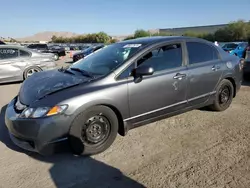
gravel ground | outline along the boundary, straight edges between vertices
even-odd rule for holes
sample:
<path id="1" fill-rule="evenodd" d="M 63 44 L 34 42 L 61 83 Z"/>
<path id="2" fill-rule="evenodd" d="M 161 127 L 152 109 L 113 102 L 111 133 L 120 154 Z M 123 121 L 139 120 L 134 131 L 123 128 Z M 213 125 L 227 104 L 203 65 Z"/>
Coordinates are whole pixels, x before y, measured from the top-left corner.
<path id="1" fill-rule="evenodd" d="M 126 137 L 118 136 L 114 144 L 105 152 L 89 158 L 77 157 L 70 154 L 60 154 L 48 157 L 43 157 L 33 153 L 25 152 L 13 145 L 10 140 L 4 124 L 4 109 L 1 110 L 0 125 L 0 187 L 7 188 L 45 188 L 59 187 L 67 188 L 72 187 L 76 188 L 97 187 L 112 187 L 116 188 L 125 187 L 148 187 L 152 188 L 161 187 L 173 188 L 182 187 L 202 188 L 211 187 L 232 188 L 250 187 L 250 120 L 249 116 L 250 112 L 250 83 L 243 85 L 241 89 L 230 108 L 223 112 L 218 113 L 199 110 L 196 110 L 164 120 L 141 127 L 130 131 Z M 0 85 L 0 109 L 4 106 L 17 94 L 20 84 L 11 84 L 7 85 Z M 68 59 L 58 61 L 58 66 L 65 65 L 62 61 L 68 61 Z"/>

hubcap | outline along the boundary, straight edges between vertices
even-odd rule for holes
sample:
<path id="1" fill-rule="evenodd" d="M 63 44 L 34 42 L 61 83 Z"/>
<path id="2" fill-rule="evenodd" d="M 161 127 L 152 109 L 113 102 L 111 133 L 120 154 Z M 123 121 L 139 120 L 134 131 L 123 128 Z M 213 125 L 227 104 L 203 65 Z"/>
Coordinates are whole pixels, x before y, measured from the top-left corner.
<path id="1" fill-rule="evenodd" d="M 220 106 L 221 104 L 223 106 L 227 104 L 230 98 L 230 93 L 231 95 L 230 90 L 228 86 L 224 86 L 221 90 L 219 97 Z"/>
<path id="2" fill-rule="evenodd" d="M 107 118 L 101 115 L 97 115 L 88 119 L 86 123 L 84 125 L 82 129 L 82 140 L 86 143 L 92 145 L 99 144 L 105 141 L 107 138 L 110 132 L 110 124 Z"/>
<path id="3" fill-rule="evenodd" d="M 34 68 L 31 69 L 29 69 L 29 71 L 27 73 L 27 77 L 29 77 L 35 73 L 40 71 Z"/>

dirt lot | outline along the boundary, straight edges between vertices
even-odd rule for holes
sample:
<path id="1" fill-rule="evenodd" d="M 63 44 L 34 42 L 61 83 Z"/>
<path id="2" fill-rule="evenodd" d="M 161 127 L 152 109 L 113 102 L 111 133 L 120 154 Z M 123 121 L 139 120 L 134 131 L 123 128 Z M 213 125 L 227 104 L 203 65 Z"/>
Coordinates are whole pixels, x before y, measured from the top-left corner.
<path id="1" fill-rule="evenodd" d="M 133 130 L 125 137 L 118 136 L 115 142 L 110 149 L 103 153 L 90 158 L 76 157 L 69 154 L 61 154 L 49 157 L 42 157 L 36 154 L 24 152 L 13 145 L 9 139 L 4 123 L 4 110 L 1 110 L 0 129 L 0 187 L 9 188 L 33 188 L 38 187 L 45 188 L 60 187 L 67 188 L 72 187 L 76 188 L 111 187 L 117 188 L 124 187 L 153 187 L 151 188 L 162 187 L 172 188 L 177 187 L 195 187 L 200 188 L 211 187 L 232 188 L 250 187 L 250 87 L 246 83 L 241 89 L 230 108 L 226 112 L 219 113 L 197 110 L 142 127 Z M 20 84 L 11 84 L 7 85 L 0 85 L 0 108 L 4 107 L 17 93 Z M 64 65 L 60 61 L 59 65 Z"/>

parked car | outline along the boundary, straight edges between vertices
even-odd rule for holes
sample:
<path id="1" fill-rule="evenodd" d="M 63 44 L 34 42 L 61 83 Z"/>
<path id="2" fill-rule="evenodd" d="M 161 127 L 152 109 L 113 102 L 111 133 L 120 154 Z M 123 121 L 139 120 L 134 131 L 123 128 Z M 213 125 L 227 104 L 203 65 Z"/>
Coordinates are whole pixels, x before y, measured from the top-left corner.
<path id="1" fill-rule="evenodd" d="M 33 73 L 42 71 L 43 70 L 47 70 L 55 68 L 56 66 L 54 59 L 53 60 L 54 55 L 48 53 L 44 54 L 36 52 L 24 47 L 16 45 L 1 45 L 0 48 L 0 83 L 3 83 L 17 81 L 21 81 L 30 77 Z"/>
<path id="2" fill-rule="evenodd" d="M 238 44 L 231 42 L 233 43 L 227 43 L 222 46 L 222 49 L 227 52 L 229 53 L 233 50 L 235 50 L 238 46 Z"/>
<path id="3" fill-rule="evenodd" d="M 73 54 L 73 62 L 75 62 L 94 52 L 104 47 L 104 45 L 95 45 L 97 46 L 92 46 L 85 49 L 80 52 L 76 53 Z"/>
<path id="4" fill-rule="evenodd" d="M 7 44 L 2 41 L 0 41 L 0 45 L 4 45 Z"/>
<path id="5" fill-rule="evenodd" d="M 64 56 L 66 55 L 65 50 L 64 48 L 57 46 L 53 46 L 49 48 L 47 44 L 31 44 L 26 47 L 34 50 L 37 50 L 38 52 L 47 53 L 53 53 L 54 55 L 55 60 L 57 60 L 60 58 L 58 57 Z"/>
<path id="6" fill-rule="evenodd" d="M 12 140 L 19 147 L 45 155 L 51 154 L 56 151 L 57 146 L 64 143 L 69 143 L 73 152 L 77 154 L 88 155 L 99 153 L 107 149 L 115 140 L 117 133 L 125 136 L 130 129 L 190 110 L 207 106 L 216 111 L 224 111 L 229 107 L 240 88 L 242 80 L 242 65 L 238 57 L 230 55 L 212 43 L 202 39 L 194 38 L 172 36 L 174 37 L 149 37 L 124 41 L 112 44 L 65 68 L 37 73 L 23 83 L 17 96 L 8 104 L 5 115 L 5 121 Z"/>
<path id="7" fill-rule="evenodd" d="M 240 58 L 243 58 L 243 54 L 246 48 L 248 43 L 246 42 L 241 42 L 239 43 L 238 43 L 237 47 L 234 49 L 230 51 L 230 54 L 237 56 Z"/>

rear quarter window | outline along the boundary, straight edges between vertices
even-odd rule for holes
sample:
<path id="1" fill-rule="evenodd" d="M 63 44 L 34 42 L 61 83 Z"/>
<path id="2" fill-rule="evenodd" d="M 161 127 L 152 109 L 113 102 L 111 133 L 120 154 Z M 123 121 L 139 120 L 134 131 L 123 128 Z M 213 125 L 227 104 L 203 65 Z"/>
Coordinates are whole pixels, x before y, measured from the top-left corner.
<path id="1" fill-rule="evenodd" d="M 18 57 L 18 50 L 14 48 L 0 48 L 0 59 L 7 59 L 14 58 Z"/>

